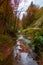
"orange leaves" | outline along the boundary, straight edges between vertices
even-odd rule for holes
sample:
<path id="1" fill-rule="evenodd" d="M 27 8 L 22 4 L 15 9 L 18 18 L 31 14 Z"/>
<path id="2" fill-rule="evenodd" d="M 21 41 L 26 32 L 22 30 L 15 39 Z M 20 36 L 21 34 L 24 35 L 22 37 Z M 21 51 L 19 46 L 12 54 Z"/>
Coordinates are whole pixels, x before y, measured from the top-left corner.
<path id="1" fill-rule="evenodd" d="M 5 14 L 7 10 L 5 9 L 9 9 L 11 12 L 12 8 L 10 2 L 12 0 L 4 0 L 4 1 L 0 7 L 0 13 L 1 11 L 4 15 Z"/>
<path id="2" fill-rule="evenodd" d="M 0 7 L 0 12 L 4 13 L 5 7 L 4 8 L 5 4 L 3 3 Z"/>

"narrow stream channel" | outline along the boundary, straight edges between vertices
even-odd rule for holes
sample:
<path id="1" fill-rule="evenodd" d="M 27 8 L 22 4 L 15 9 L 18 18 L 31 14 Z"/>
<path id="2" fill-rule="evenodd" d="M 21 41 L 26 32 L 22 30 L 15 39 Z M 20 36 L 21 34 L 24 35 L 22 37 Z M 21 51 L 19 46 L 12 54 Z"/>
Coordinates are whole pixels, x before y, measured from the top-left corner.
<path id="1" fill-rule="evenodd" d="M 0 65 L 38 65 L 36 61 L 34 60 L 33 59 L 33 58 L 30 52 L 32 50 L 28 51 L 30 50 L 27 48 L 25 48 L 29 46 L 25 46 L 24 42 L 23 41 L 24 37 L 23 39 L 23 35 L 19 35 L 17 40 L 16 41 L 16 45 L 12 48 L 14 49 L 12 53 L 10 55 L 7 60 L 6 60 L 1 64 Z M 25 40 L 26 40 L 26 39 L 25 38 Z M 29 40 L 29 42 L 30 42 L 30 41 Z"/>
<path id="2" fill-rule="evenodd" d="M 20 40 L 23 40 L 23 36 L 21 35 L 20 35 L 17 41 L 16 45 L 14 49 L 14 58 L 17 64 L 18 65 L 38 65 L 35 60 L 34 61 L 32 57 L 30 53 L 29 55 L 29 53 L 22 50 L 21 45 L 23 48 L 23 41 Z M 21 49 L 22 51 L 23 52 L 20 51 Z M 15 63 L 13 64 L 15 65 Z M 24 47 L 24 49 L 25 49 L 25 48 Z"/>

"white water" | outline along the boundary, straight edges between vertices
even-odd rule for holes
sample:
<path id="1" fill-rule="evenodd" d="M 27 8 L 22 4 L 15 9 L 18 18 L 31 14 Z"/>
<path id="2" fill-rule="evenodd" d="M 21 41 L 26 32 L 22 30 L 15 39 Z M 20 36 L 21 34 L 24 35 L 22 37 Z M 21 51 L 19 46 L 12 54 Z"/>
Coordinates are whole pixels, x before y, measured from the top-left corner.
<path id="1" fill-rule="evenodd" d="M 39 65 L 36 63 L 37 62 L 33 60 L 32 56 L 25 52 L 21 52 L 18 50 L 23 48 L 20 47 L 20 41 L 18 40 L 23 38 L 24 37 L 19 37 L 17 41 L 16 48 L 15 46 L 14 53 L 14 58 L 18 52 L 19 57 L 20 55 L 20 60 L 18 60 L 18 63 L 20 63 L 20 65 Z"/>

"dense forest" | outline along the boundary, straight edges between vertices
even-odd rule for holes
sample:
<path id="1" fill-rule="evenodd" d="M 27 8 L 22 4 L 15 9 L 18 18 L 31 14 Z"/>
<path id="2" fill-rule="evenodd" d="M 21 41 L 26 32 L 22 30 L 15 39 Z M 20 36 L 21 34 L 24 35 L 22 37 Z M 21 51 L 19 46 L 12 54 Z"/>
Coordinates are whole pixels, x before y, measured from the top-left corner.
<path id="1" fill-rule="evenodd" d="M 17 1 L 18 0 L 14 0 L 15 5 L 13 7 L 13 3 L 12 5 L 11 0 L 0 0 L 0 65 L 1 65 L 2 62 L 6 59 L 7 59 L 7 58 L 11 53 L 13 51 L 13 47 L 15 46 L 17 38 L 18 38 L 18 34 L 26 35 L 25 36 L 25 38 L 29 39 L 33 42 L 32 43 L 30 46 L 28 43 L 28 46 L 33 47 L 33 45 L 36 49 L 35 52 L 37 53 L 39 57 L 38 56 L 38 60 L 34 59 L 39 62 L 39 65 L 43 65 L 43 7 L 40 7 L 36 5 L 32 2 L 31 3 L 27 10 L 26 11 L 27 14 L 25 16 L 24 13 L 21 21 L 19 17 L 20 15 L 20 13 L 18 17 L 17 15 L 18 11 L 17 11 L 19 4 L 19 0 Z M 20 33 L 17 32 L 20 31 Z M 6 63 L 5 65 L 7 65 Z"/>

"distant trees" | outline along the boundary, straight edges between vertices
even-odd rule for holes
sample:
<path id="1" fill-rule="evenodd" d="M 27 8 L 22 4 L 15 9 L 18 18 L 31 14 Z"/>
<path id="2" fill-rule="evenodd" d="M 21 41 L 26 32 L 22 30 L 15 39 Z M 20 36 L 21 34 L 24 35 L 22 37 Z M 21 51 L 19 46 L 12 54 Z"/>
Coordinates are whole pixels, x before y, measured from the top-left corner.
<path id="1" fill-rule="evenodd" d="M 36 19 L 39 19 L 42 15 L 43 17 L 43 7 L 39 8 L 40 9 L 36 12 L 36 16 L 35 14 Z"/>
<path id="2" fill-rule="evenodd" d="M 23 23 L 25 26 L 23 27 L 25 28 L 29 26 L 35 19 L 35 15 L 39 8 L 35 5 L 34 5 L 32 1 L 31 4 L 28 9 L 27 11 L 27 15 L 23 17 Z M 25 24 L 25 23 L 26 23 L 27 24 Z"/>

